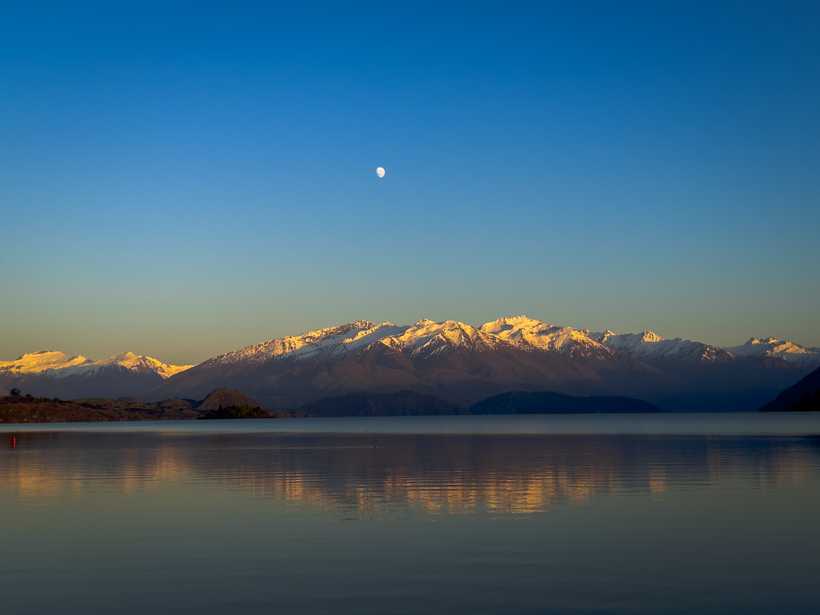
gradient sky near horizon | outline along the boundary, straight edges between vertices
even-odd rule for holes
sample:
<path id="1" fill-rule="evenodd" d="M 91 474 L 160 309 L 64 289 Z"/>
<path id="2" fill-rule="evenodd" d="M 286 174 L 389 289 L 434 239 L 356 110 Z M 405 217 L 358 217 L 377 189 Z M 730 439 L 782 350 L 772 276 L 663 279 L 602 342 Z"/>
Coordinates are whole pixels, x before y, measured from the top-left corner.
<path id="1" fill-rule="evenodd" d="M 309 3 L 308 8 L 248 2 L 34 3 L 4 2 L 0 30 L 0 271 L 0 359 L 48 347 L 102 358 L 128 349 L 174 361 L 196 361 L 246 344 L 358 318 L 409 323 L 423 317 L 481 322 L 517 312 L 561 324 L 626 331 L 643 329 L 727 345 L 740 343 L 752 335 L 778 335 L 820 347 L 820 36 L 818 3 L 599 3 L 572 8 L 560 3 Z M 374 175 L 378 164 L 388 168 L 384 181 Z"/>

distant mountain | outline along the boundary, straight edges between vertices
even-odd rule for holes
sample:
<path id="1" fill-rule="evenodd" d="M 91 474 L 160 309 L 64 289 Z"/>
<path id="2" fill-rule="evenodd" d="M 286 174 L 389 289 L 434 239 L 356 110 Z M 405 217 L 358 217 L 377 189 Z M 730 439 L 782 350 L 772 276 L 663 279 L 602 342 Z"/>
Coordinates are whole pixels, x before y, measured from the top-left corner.
<path id="1" fill-rule="evenodd" d="M 394 393 L 371 394 L 367 393 L 353 393 L 339 396 L 324 398 L 306 405 L 300 409 L 306 416 L 315 417 L 375 416 L 394 416 L 439 415 L 455 414 L 460 412 L 459 407 L 453 404 L 432 396 L 408 391 L 399 391 Z"/>
<path id="2" fill-rule="evenodd" d="M 19 388 L 25 392 L 68 399 L 93 396 L 138 397 L 154 400 L 174 398 L 201 399 L 218 387 L 241 390 L 268 408 L 292 410 L 325 398 L 357 393 L 392 394 L 404 391 L 428 395 L 461 408 L 506 391 L 550 391 L 577 396 L 601 395 L 641 398 L 667 410 L 731 410 L 756 408 L 820 364 L 820 350 L 777 338 L 753 338 L 741 346 L 724 348 L 693 340 L 664 338 L 653 331 L 620 334 L 609 330 L 598 332 L 553 324 L 523 316 L 509 316 L 476 326 L 458 321 L 420 320 L 411 325 L 357 321 L 266 341 L 213 357 L 195 366 L 167 364 L 153 358 L 126 353 L 100 362 L 59 352 L 31 353 L 12 361 L 0 361 L 0 389 Z"/>
<path id="3" fill-rule="evenodd" d="M 594 338 L 617 355 L 652 361 L 662 360 L 667 361 L 678 361 L 700 363 L 712 363 L 733 361 L 734 357 L 731 353 L 718 347 L 695 341 L 679 339 L 665 339 L 653 331 L 647 330 L 641 333 L 619 334 L 607 330 L 601 333 L 592 334 Z"/>
<path id="4" fill-rule="evenodd" d="M 802 361 L 791 360 L 800 347 L 795 344 L 789 353 L 762 354 L 738 352 L 691 340 L 666 339 L 649 330 L 635 334 L 618 334 L 608 330 L 598 332 L 556 325 L 523 316 L 512 316 L 473 326 L 463 322 L 422 320 L 410 325 L 359 321 L 263 342 L 215 357 L 174 376 L 152 393 L 152 398 L 201 397 L 217 385 L 244 390 L 270 408 L 297 408 L 324 398 L 357 393 L 379 394 L 409 391 L 432 396 L 463 407 L 489 396 L 511 390 L 552 391 L 573 395 L 603 395 L 642 398 L 667 409 L 692 410 L 754 409 L 788 384 L 820 364 L 820 352 L 807 348 Z"/>
<path id="5" fill-rule="evenodd" d="M 593 413 L 616 412 L 656 412 L 660 409 L 653 405 L 638 399 L 623 397 L 596 396 L 580 397 L 565 395 L 553 392 L 514 391 L 493 396 L 475 404 L 469 408 L 469 414 L 529 414 L 552 413 Z"/>
<path id="6" fill-rule="evenodd" d="M 781 360 L 795 365 L 816 366 L 820 363 L 820 348 L 807 348 L 793 342 L 774 337 L 764 338 L 751 337 L 745 344 L 726 349 L 736 357 L 743 358 L 764 358 Z"/>
<path id="7" fill-rule="evenodd" d="M 165 363 L 155 358 L 128 352 L 107 359 L 95 361 L 81 355 L 70 356 L 60 351 L 42 351 L 23 355 L 17 359 L 9 361 L 0 361 L 0 388 L 6 389 L 17 388 L 37 396 L 71 399 L 94 397 L 116 398 L 120 397 L 141 396 L 161 385 L 165 380 L 191 367 L 190 365 L 176 365 Z"/>
<path id="8" fill-rule="evenodd" d="M 159 397 L 200 397 L 215 386 L 226 386 L 246 391 L 269 407 L 293 408 L 327 397 L 357 392 L 388 393 L 406 390 L 435 396 L 457 404 L 471 402 L 497 392 L 537 384 L 542 389 L 546 383 L 581 384 L 600 379 L 600 373 L 618 368 L 608 351 L 592 339 L 557 341 L 561 329 L 534 327 L 522 342 L 511 341 L 488 330 L 455 321 L 436 322 L 423 320 L 409 326 L 361 321 L 269 341 L 215 357 L 170 379 L 152 395 Z"/>
<path id="9" fill-rule="evenodd" d="M 785 390 L 772 401 L 761 408 L 764 411 L 820 411 L 820 367 L 802 379 L 794 385 Z"/>
<path id="10" fill-rule="evenodd" d="M 91 360 L 81 355 L 69 356 L 62 352 L 56 351 L 41 351 L 25 354 L 14 360 L 8 361 L 0 361 L 0 373 L 12 375 L 25 375 L 45 373 L 51 371 L 55 372 L 66 369 L 91 364 Z"/>

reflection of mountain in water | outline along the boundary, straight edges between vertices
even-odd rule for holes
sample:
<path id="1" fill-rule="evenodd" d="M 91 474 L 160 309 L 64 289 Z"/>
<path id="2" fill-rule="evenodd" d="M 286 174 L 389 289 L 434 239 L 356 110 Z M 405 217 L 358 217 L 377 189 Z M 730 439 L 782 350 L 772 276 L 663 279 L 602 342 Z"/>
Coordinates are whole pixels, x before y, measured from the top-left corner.
<path id="1" fill-rule="evenodd" d="M 595 496 L 649 494 L 739 480 L 758 488 L 815 481 L 820 463 L 820 440 L 809 438 L 579 436 L 368 436 L 251 434 L 186 437 L 136 433 L 120 434 L 25 433 L 17 436 L 17 449 L 0 451 L 0 493 L 10 491 L 18 497 L 56 496 L 105 489 L 124 493 L 165 488 L 218 487 L 254 497 L 336 511 L 346 514 L 384 514 L 410 510 L 432 513 L 522 513 L 544 511 L 558 504 L 581 504 Z"/>

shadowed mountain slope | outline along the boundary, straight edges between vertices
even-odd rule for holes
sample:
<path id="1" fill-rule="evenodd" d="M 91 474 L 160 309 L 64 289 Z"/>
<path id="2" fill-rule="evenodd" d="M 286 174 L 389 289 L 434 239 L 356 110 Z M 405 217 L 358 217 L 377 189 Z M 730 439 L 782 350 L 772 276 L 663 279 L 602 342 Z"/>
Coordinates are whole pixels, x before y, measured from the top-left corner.
<path id="1" fill-rule="evenodd" d="M 820 411 L 820 368 L 818 368 L 791 387 L 785 390 L 772 401 L 761 408 L 764 411 Z"/>

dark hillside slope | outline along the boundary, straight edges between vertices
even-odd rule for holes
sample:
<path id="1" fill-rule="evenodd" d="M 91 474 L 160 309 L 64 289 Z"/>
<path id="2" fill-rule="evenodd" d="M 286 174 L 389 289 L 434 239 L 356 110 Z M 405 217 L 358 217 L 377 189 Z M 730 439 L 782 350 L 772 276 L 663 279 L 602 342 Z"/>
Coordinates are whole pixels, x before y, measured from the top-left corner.
<path id="1" fill-rule="evenodd" d="M 761 408 L 762 411 L 820 411 L 820 367 L 802 379 L 793 386 L 786 389 L 773 400 Z"/>

